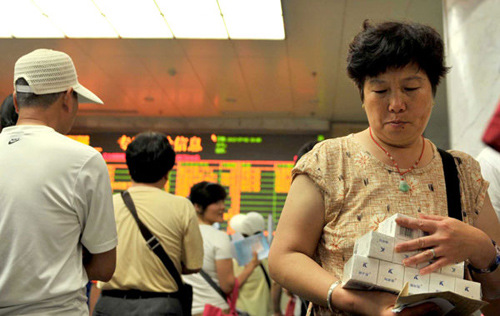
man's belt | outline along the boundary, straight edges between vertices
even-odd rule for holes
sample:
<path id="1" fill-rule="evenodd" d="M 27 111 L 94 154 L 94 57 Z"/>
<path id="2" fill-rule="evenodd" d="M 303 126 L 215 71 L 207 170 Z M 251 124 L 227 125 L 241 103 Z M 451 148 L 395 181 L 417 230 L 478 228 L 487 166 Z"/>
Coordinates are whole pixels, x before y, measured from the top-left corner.
<path id="1" fill-rule="evenodd" d="M 102 290 L 101 295 L 103 296 L 107 296 L 119 298 L 130 299 L 135 299 L 156 298 L 160 297 L 175 298 L 179 298 L 178 292 L 169 293 L 157 292 L 151 292 L 136 290 Z"/>

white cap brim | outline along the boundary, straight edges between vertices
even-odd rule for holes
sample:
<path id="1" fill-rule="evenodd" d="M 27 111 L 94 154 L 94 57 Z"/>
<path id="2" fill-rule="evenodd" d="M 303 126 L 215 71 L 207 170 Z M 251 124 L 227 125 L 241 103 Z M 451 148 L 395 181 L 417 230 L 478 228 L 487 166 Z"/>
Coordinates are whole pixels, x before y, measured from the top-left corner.
<path id="1" fill-rule="evenodd" d="M 76 86 L 72 87 L 74 91 L 78 94 L 78 102 L 81 103 L 92 103 L 103 104 L 103 101 L 97 96 L 92 92 L 86 88 L 82 85 L 78 83 Z M 33 90 L 30 86 L 22 85 L 16 85 L 16 91 L 18 92 L 29 93 L 35 93 Z"/>
<path id="2" fill-rule="evenodd" d="M 73 89 L 78 95 L 78 102 L 81 103 L 90 103 L 103 104 L 103 101 L 96 95 L 88 89 L 83 86 L 84 85 L 78 84 L 77 85 L 73 87 Z"/>

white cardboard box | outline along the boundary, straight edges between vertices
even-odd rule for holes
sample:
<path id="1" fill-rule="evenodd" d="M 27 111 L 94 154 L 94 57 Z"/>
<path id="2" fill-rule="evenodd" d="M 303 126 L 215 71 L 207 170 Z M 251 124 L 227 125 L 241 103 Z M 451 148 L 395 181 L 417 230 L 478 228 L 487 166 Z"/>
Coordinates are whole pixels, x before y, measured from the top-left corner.
<path id="1" fill-rule="evenodd" d="M 440 273 L 458 278 L 463 279 L 464 275 L 464 269 L 465 265 L 463 261 L 459 263 L 447 266 L 441 268 Z"/>
<path id="2" fill-rule="evenodd" d="M 429 288 L 429 292 L 442 292 L 449 291 L 454 292 L 455 290 L 455 277 L 437 273 L 431 273 L 430 275 Z"/>
<path id="3" fill-rule="evenodd" d="M 430 278 L 429 274 L 425 275 L 421 275 L 419 272 L 419 269 L 408 267 L 404 267 L 404 283 L 409 282 L 409 294 L 414 294 L 425 293 L 429 291 L 429 284 Z"/>
<path id="4" fill-rule="evenodd" d="M 377 231 L 384 234 L 388 235 L 394 238 L 397 238 L 405 240 L 409 240 L 417 238 L 423 236 L 423 232 L 420 230 L 415 230 L 400 226 L 396 224 L 396 218 L 410 218 L 412 217 L 397 213 L 386 219 L 379 224 Z"/>
<path id="5" fill-rule="evenodd" d="M 359 238 L 355 243 L 353 253 L 362 256 L 368 257 L 375 258 L 391 262 L 393 256 L 394 242 L 394 238 L 375 231 L 371 231 Z"/>
<path id="6" fill-rule="evenodd" d="M 402 264 L 402 261 L 408 257 L 416 255 L 418 252 L 419 251 L 414 251 L 398 253 L 394 251 L 393 254 L 393 259 L 392 257 L 391 261 L 398 264 Z M 395 241 L 394 246 L 395 246 L 400 243 L 408 241 L 408 240 L 401 239 L 399 238 L 395 238 Z"/>
<path id="7" fill-rule="evenodd" d="M 465 297 L 467 297 L 473 299 L 480 300 L 481 298 L 481 285 L 480 283 L 462 279 L 456 277 L 455 282 L 455 287 L 454 292 Z"/>
<path id="8" fill-rule="evenodd" d="M 377 285 L 387 290 L 395 293 L 399 293 L 403 286 L 404 270 L 404 266 L 394 263 L 381 260 L 379 264 L 378 276 L 377 281 Z"/>
<path id="9" fill-rule="evenodd" d="M 422 262 L 416 265 L 417 270 L 418 269 L 421 269 L 435 262 L 433 261 L 435 260 L 430 260 L 428 261 Z M 438 272 L 440 272 L 440 269 L 438 269 Z"/>
<path id="10" fill-rule="evenodd" d="M 353 289 L 366 290 L 373 289 L 376 285 L 378 273 L 379 264 L 380 260 L 372 258 L 362 256 L 354 254 L 346 263 L 344 267 L 343 277 L 342 279 L 343 287 L 347 289 Z"/>
<path id="11" fill-rule="evenodd" d="M 402 261 L 407 258 L 411 256 L 413 256 L 423 251 L 412 251 L 408 252 L 398 253 L 395 251 L 393 251 L 393 257 L 391 261 L 395 263 L 402 264 Z M 419 269 L 420 269 L 427 266 L 432 263 L 433 263 L 433 260 L 428 260 L 430 261 L 423 262 L 413 266 L 412 267 Z M 404 240 L 396 237 L 394 246 L 395 246 L 399 243 L 405 242 L 409 240 Z"/>

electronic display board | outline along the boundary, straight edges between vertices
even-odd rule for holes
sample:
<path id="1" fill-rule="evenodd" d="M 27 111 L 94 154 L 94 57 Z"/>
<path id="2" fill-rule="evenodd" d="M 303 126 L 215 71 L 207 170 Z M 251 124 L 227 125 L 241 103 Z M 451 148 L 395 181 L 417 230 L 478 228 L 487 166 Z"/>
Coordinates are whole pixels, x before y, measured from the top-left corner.
<path id="1" fill-rule="evenodd" d="M 317 139 L 322 140 L 321 136 L 301 135 L 290 135 L 286 136 L 276 135 L 219 135 L 213 134 L 191 135 L 179 135 L 166 135 L 176 153 L 176 164 L 169 175 L 165 190 L 176 195 L 187 196 L 192 185 L 201 181 L 207 181 L 219 183 L 226 188 L 228 195 L 226 202 L 227 212 L 224 216 L 226 221 L 236 214 L 253 211 L 261 213 L 267 220 L 268 215 L 272 216 L 275 227 L 285 201 L 291 182 L 291 171 L 297 151 L 306 142 Z M 125 151 L 127 146 L 132 140 L 134 134 L 100 133 L 95 133 L 88 135 L 72 135 L 71 137 L 94 147 L 100 151 L 107 164 L 113 191 L 118 192 L 125 190 L 131 185 L 130 178 L 125 161 Z"/>

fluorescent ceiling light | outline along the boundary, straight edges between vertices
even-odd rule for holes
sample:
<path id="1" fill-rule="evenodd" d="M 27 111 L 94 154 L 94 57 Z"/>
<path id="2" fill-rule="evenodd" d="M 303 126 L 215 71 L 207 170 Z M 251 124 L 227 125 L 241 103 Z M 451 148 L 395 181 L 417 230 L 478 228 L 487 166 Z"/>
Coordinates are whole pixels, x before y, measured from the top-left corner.
<path id="1" fill-rule="evenodd" d="M 9 19 L 9 16 L 13 16 L 8 14 L 3 14 L 6 16 L 3 16 L 0 20 L 0 38 L 8 38 L 12 37 L 12 31 L 11 29 L 13 25 L 12 23 L 12 19 Z M 13 4 L 9 3 L 6 3 L 6 1 L 2 1 L 4 2 L 0 2 L 0 12 L 13 12 L 11 8 Z"/>
<path id="2" fill-rule="evenodd" d="M 223 39 L 227 39 L 228 35 L 218 6 L 217 1 L 201 0 L 155 0 L 158 6 L 165 17 L 173 33 L 176 38 L 200 38 Z"/>
<path id="3" fill-rule="evenodd" d="M 43 13 L 40 8 L 35 5 L 31 0 L 17 0 L 13 1 L 3 0 L 0 7 L 3 16 L 0 20 L 7 23 L 6 30 L 11 29 L 9 37 L 24 38 L 60 38 L 64 37 L 64 33 L 45 15 Z"/>
<path id="4" fill-rule="evenodd" d="M 219 6 L 224 18 L 230 39 L 284 39 L 285 37 L 283 20 L 280 0 L 218 0 Z"/>
<path id="5" fill-rule="evenodd" d="M 281 40 L 285 38 L 281 0 L 84 0 L 0 0 L 0 11 L 5 13 L 0 22 L 0 37 L 37 38 L 117 38 L 175 38 L 248 39 L 276 39 Z"/>
<path id="6" fill-rule="evenodd" d="M 118 34 L 112 27 L 91 0 L 71 0 L 70 8 L 68 5 L 68 0 L 32 0 L 48 17 L 52 22 L 60 28 L 67 37 L 74 38 L 117 38 Z"/>
<path id="7" fill-rule="evenodd" d="M 93 0 L 93 1 L 122 38 L 173 38 L 172 33 L 153 0 Z"/>

